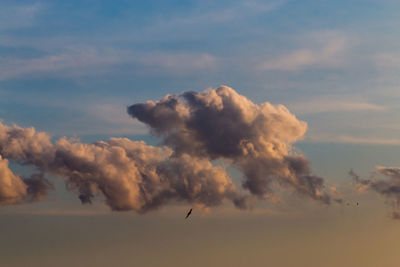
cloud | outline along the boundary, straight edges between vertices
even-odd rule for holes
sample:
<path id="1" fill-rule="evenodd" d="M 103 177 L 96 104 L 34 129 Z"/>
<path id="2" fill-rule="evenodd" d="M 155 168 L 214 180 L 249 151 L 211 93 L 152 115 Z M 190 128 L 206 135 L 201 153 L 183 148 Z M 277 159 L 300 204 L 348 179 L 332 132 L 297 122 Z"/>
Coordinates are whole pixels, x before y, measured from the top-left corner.
<path id="1" fill-rule="evenodd" d="M 16 162 L 32 166 L 42 174 L 23 179 L 9 171 L 5 163 L 3 163 L 4 174 L 0 190 L 3 194 L 4 204 L 18 203 L 32 196 L 38 200 L 44 197 L 46 191 L 50 186 L 43 176 L 45 172 L 64 179 L 68 190 L 76 193 L 83 204 L 91 203 L 94 197 L 101 196 L 112 210 L 120 211 L 131 210 L 141 213 L 158 208 L 172 201 L 185 201 L 195 206 L 205 208 L 217 206 L 228 200 L 241 209 L 249 207 L 255 198 L 271 200 L 277 199 L 274 190 L 275 186 L 292 189 L 294 193 L 325 203 L 330 203 L 329 193 L 325 191 L 323 178 L 312 174 L 309 165 L 309 161 L 302 155 L 293 153 L 291 144 L 302 138 L 307 128 L 306 123 L 298 120 L 283 105 L 274 106 L 269 103 L 257 105 L 227 86 L 216 89 L 210 89 L 201 93 L 185 92 L 180 95 L 169 95 L 159 101 L 133 105 L 128 108 L 129 114 L 150 126 L 153 133 L 162 137 L 165 146 L 151 146 L 142 141 L 133 141 L 126 138 L 111 138 L 107 141 L 101 141 L 90 144 L 83 143 L 76 139 L 61 138 L 53 142 L 46 132 L 38 132 L 33 128 L 25 128 L 0 124 L 0 156 Z M 242 171 L 244 178 L 242 185 L 250 194 L 238 189 L 223 167 L 212 163 L 218 158 Z M 7 186 L 9 180 L 14 182 L 10 190 Z"/>
<path id="2" fill-rule="evenodd" d="M 95 195 L 102 195 L 111 208 L 118 211 L 131 210 L 142 212 L 157 208 L 171 200 L 180 201 L 184 200 L 194 204 L 208 207 L 221 204 L 225 199 L 230 199 L 237 207 L 244 208 L 245 197 L 241 196 L 230 178 L 222 167 L 214 166 L 207 159 L 193 157 L 186 154 L 174 156 L 171 149 L 167 148 L 150 146 L 141 141 L 134 141 L 124 138 L 112 138 L 107 142 L 98 142 L 91 144 L 82 143 L 76 140 L 69 140 L 63 137 L 53 144 L 49 135 L 43 132 L 36 132 L 34 128 L 23 128 L 16 126 L 9 127 L 0 123 L 0 154 L 21 164 L 26 164 L 34 166 L 42 172 L 46 172 L 65 178 L 68 189 L 77 193 L 82 203 L 90 203 Z M 24 195 L 27 189 L 22 182 L 13 187 L 16 193 L 6 195 Z M 30 180 L 26 182 L 31 189 L 43 189 L 40 185 Z M 13 176 L 13 180 L 20 181 Z"/>
<path id="3" fill-rule="evenodd" d="M 308 160 L 302 155 L 290 153 L 292 143 L 302 138 L 307 128 L 307 124 L 299 120 L 282 105 L 274 106 L 267 102 L 260 105 L 255 104 L 229 87 L 223 86 L 216 89 L 209 89 L 202 93 L 190 92 L 185 92 L 179 95 L 169 95 L 156 102 L 151 101 L 141 104 L 134 104 L 128 108 L 128 112 L 131 116 L 148 125 L 153 133 L 163 138 L 164 144 L 172 148 L 175 155 L 188 154 L 207 159 L 226 159 L 243 172 L 245 179 L 242 186 L 260 198 L 266 198 L 273 193 L 272 184 L 292 188 L 299 194 L 308 196 L 314 199 L 329 203 L 330 197 L 324 190 L 324 180 L 320 177 L 311 174 Z"/>
<path id="4" fill-rule="evenodd" d="M 220 7 L 216 6 L 211 9 L 212 11 L 190 12 L 182 16 L 176 18 L 174 17 L 157 21 L 152 27 L 165 29 L 165 27 L 175 27 L 191 25 L 200 25 L 228 23 L 230 22 L 239 20 L 260 14 L 268 13 L 283 5 L 287 1 L 277 0 L 271 0 L 267 1 L 248 1 L 244 2 L 238 1 L 229 3 L 229 5 L 224 4 Z M 207 9 L 211 8 L 208 4 Z"/>
<path id="5" fill-rule="evenodd" d="M 400 68 L 400 52 L 395 50 L 391 51 L 379 52 L 372 56 L 371 62 L 375 66 L 375 70 L 378 76 L 374 79 L 380 84 L 383 84 L 384 87 L 397 87 L 399 83 L 399 79 L 398 75 Z"/>
<path id="6" fill-rule="evenodd" d="M 29 202 L 43 199 L 46 195 L 48 189 L 53 186 L 40 174 L 35 174 L 28 178 L 22 178 L 11 171 L 8 167 L 8 160 L 3 158 L 0 154 L 0 205 L 15 204 L 25 202 Z"/>
<path id="7" fill-rule="evenodd" d="M 400 53 L 398 52 L 386 52 L 382 53 L 377 53 L 373 58 L 378 69 L 386 71 L 395 71 L 399 69 L 400 67 Z"/>
<path id="8" fill-rule="evenodd" d="M 94 71 L 93 67 L 114 64 L 122 61 L 122 55 L 111 50 L 105 51 L 100 51 L 94 48 L 86 47 L 84 48 L 73 48 L 63 53 L 59 53 L 54 55 L 48 55 L 41 57 L 27 59 L 9 58 L 0 59 L 0 80 L 3 80 L 29 74 L 48 73 L 53 73 L 59 71 L 66 71 L 63 75 L 68 74 L 83 75 L 81 74 Z M 90 70 L 86 69 L 91 66 Z"/>
<path id="9" fill-rule="evenodd" d="M 330 194 L 334 201 L 336 201 L 338 203 L 343 203 L 343 194 L 339 191 L 338 191 L 337 187 L 333 186 L 332 186 L 328 189 L 330 189 Z"/>
<path id="10" fill-rule="evenodd" d="M 117 100 L 112 100 L 108 99 L 106 104 L 99 101 L 92 103 L 87 103 L 87 102 L 79 107 L 74 107 L 82 110 L 83 115 L 73 120 L 68 126 L 68 128 L 79 129 L 80 134 L 98 134 L 121 135 L 141 135 L 147 133 L 147 129 L 142 123 L 133 121 L 132 120 L 125 110 L 126 104 L 122 103 L 127 101 Z"/>
<path id="11" fill-rule="evenodd" d="M 22 179 L 13 173 L 8 167 L 8 161 L 0 156 L 0 205 L 8 204 L 12 204 L 22 202 L 23 198 L 27 195 L 27 188 L 26 184 L 22 180 Z"/>
<path id="12" fill-rule="evenodd" d="M 311 114 L 327 112 L 337 112 L 370 111 L 376 111 L 374 112 L 384 111 L 388 109 L 386 106 L 378 105 L 367 101 L 359 100 L 343 100 L 339 99 L 335 100 L 332 95 L 330 98 L 326 97 L 321 97 L 302 102 L 298 102 L 291 104 L 287 105 L 298 114 Z"/>
<path id="13" fill-rule="evenodd" d="M 313 35 L 313 43 L 311 48 L 299 48 L 278 57 L 265 60 L 265 61 L 259 64 L 258 68 L 262 70 L 296 71 L 314 66 L 325 67 L 337 67 L 342 65 L 345 59 L 344 56 L 348 46 L 348 41 L 345 36 L 332 32 L 328 32 L 326 33 L 321 33 Z"/>
<path id="14" fill-rule="evenodd" d="M 322 135 L 318 136 L 310 136 L 305 139 L 305 141 L 310 142 L 329 142 L 333 143 L 354 144 L 377 145 L 385 145 L 396 146 L 400 145 L 400 139 L 392 138 L 385 138 L 363 137 L 357 136 L 341 135 Z"/>
<path id="15" fill-rule="evenodd" d="M 136 59 L 131 61 L 143 66 L 157 68 L 167 72 L 181 75 L 186 74 L 194 70 L 210 69 L 214 69 L 217 65 L 217 59 L 213 56 L 209 54 L 205 53 L 171 53 L 151 52 L 153 53 L 139 55 Z"/>
<path id="16" fill-rule="evenodd" d="M 111 66 L 122 65 L 133 65 L 145 70 L 147 73 L 162 72 L 177 75 L 182 75 L 194 72 L 200 70 L 214 69 L 217 65 L 217 59 L 212 55 L 205 53 L 176 53 L 154 52 L 150 53 L 144 52 L 134 52 L 125 50 L 106 48 L 108 47 L 99 48 L 88 46 L 83 46 L 79 47 L 70 47 L 64 51 L 54 54 L 54 52 L 48 55 L 39 57 L 26 59 L 16 58 L 0 58 L 0 80 L 5 80 L 26 75 L 32 75 L 55 74 L 63 76 L 81 76 L 97 74 L 111 71 Z"/>
<path id="17" fill-rule="evenodd" d="M 367 190 L 372 190 L 386 198 L 387 203 L 391 205 L 393 209 L 392 214 L 392 218 L 396 219 L 400 219 L 400 167 L 389 167 L 377 166 L 377 174 L 383 174 L 387 179 L 374 179 L 373 177 L 369 179 L 362 179 L 355 173 L 351 170 L 349 173 L 352 177 L 356 185 L 356 191 L 361 193 Z"/>
<path id="18" fill-rule="evenodd" d="M 358 193 L 362 193 L 366 192 L 369 188 L 369 186 L 371 182 L 370 180 L 365 180 L 361 178 L 352 170 L 350 170 L 348 174 L 352 177 L 353 181 L 355 184 L 355 191 Z"/>
<path id="19" fill-rule="evenodd" d="M 37 3 L 26 5 L 12 5 L 2 3 L 4 4 L 0 4 L 0 31 L 17 29 L 31 26 L 35 20 L 41 8 L 41 5 Z"/>

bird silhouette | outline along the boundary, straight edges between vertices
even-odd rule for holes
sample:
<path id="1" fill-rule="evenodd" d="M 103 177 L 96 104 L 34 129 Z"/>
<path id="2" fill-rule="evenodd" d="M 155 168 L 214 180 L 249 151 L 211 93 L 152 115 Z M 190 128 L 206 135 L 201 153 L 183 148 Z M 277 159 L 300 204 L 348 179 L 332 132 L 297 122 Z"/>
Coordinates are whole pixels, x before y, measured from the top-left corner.
<path id="1" fill-rule="evenodd" d="M 190 216 L 192 212 L 192 207 L 187 214 L 185 218 L 186 219 Z"/>

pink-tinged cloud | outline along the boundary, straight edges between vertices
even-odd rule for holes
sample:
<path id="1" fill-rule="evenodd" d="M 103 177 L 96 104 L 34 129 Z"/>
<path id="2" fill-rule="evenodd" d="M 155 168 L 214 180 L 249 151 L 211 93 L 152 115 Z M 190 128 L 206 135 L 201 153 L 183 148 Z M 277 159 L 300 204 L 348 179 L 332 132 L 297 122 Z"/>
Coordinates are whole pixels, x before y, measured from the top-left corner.
<path id="1" fill-rule="evenodd" d="M 0 205 L 15 204 L 32 201 L 40 200 L 46 196 L 48 189 L 52 187 L 50 183 L 40 174 L 33 175 L 29 178 L 22 178 L 11 171 L 8 166 L 8 160 L 3 158 L 0 154 Z"/>
<path id="2" fill-rule="evenodd" d="M 64 178 L 69 189 L 77 193 L 82 203 L 91 203 L 93 197 L 97 195 L 103 195 L 108 205 L 114 210 L 133 210 L 141 212 L 156 208 L 171 200 L 184 201 L 208 207 L 218 205 L 226 199 L 231 200 L 237 207 L 244 208 L 245 197 L 241 196 L 233 183 L 222 167 L 214 166 L 207 159 L 194 157 L 184 154 L 177 156 L 173 155 L 173 151 L 166 147 L 158 147 L 150 146 L 141 141 L 134 141 L 124 138 L 112 138 L 107 142 L 99 142 L 88 144 L 62 138 L 53 144 L 50 140 L 50 136 L 42 132 L 36 132 L 34 128 L 9 127 L 0 123 L 0 154 L 21 164 L 31 165 L 42 171 Z M 15 176 L 11 176 L 15 184 L 12 195 L 23 198 L 27 187 Z M 6 172 L 1 179 L 7 180 L 10 173 Z M 15 202 L 21 200 L 16 197 Z"/>
<path id="3" fill-rule="evenodd" d="M 159 101 L 133 105 L 128 108 L 129 114 L 150 126 L 152 132 L 162 138 L 164 146 L 151 146 L 142 141 L 133 141 L 126 138 L 114 138 L 89 144 L 73 139 L 62 138 L 53 142 L 48 134 L 29 128 L 0 124 L 0 155 L 15 162 L 32 166 L 42 173 L 25 180 L 11 173 L 3 161 L 4 170 L 0 179 L 3 198 L 14 199 L 8 201 L 4 200 L 2 204 L 20 203 L 30 195 L 40 200 L 50 186 L 43 177 L 43 173 L 48 173 L 64 179 L 68 189 L 76 193 L 83 204 L 92 202 L 94 197 L 102 196 L 109 207 L 117 211 L 133 210 L 142 213 L 162 206 L 172 201 L 183 201 L 206 208 L 219 205 L 228 200 L 239 208 L 247 208 L 255 198 L 270 200 L 277 200 L 273 187 L 278 186 L 291 189 L 295 193 L 329 204 L 331 199 L 329 193 L 325 190 L 323 178 L 313 175 L 309 166 L 309 162 L 303 155 L 292 153 L 292 143 L 302 138 L 307 128 L 306 123 L 299 120 L 282 105 L 274 106 L 267 102 L 260 105 L 255 104 L 229 87 L 222 86 L 216 89 L 210 89 L 201 93 L 185 92 L 180 95 L 169 95 Z M 240 170 L 244 177 L 242 184 L 244 190 L 239 190 L 222 166 L 214 166 L 213 161 L 218 159 L 222 160 Z M 335 200 L 339 194 L 335 191 Z"/>
<path id="4" fill-rule="evenodd" d="M 302 138 L 307 129 L 307 124 L 297 119 L 288 109 L 281 105 L 275 106 L 267 102 L 259 105 L 255 104 L 229 87 L 223 86 L 216 89 L 210 89 L 201 93 L 193 92 L 185 92 L 179 95 L 168 95 L 157 102 L 149 101 L 143 104 L 136 104 L 129 107 L 128 112 L 131 116 L 148 125 L 153 133 L 163 138 L 164 144 L 172 148 L 175 155 L 188 154 L 207 159 L 225 159 L 244 173 L 243 187 L 252 194 L 261 198 L 266 198 L 273 193 L 272 186 L 277 185 L 291 188 L 302 195 L 306 195 L 314 199 L 329 203 L 330 197 L 324 190 L 324 180 L 320 177 L 311 174 L 308 160 L 302 155 L 291 153 L 292 143 Z"/>

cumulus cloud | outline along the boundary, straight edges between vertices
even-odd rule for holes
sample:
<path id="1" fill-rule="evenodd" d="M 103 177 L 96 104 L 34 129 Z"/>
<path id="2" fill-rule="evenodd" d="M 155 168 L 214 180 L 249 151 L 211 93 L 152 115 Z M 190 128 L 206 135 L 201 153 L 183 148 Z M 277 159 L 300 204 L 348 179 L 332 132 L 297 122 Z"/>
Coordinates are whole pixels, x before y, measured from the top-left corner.
<path id="1" fill-rule="evenodd" d="M 8 204 L 12 204 L 16 203 L 21 202 L 24 197 L 26 196 L 27 192 L 27 187 L 20 177 L 14 174 L 8 167 L 8 161 L 0 156 L 0 205 Z"/>
<path id="2" fill-rule="evenodd" d="M 193 92 L 185 92 L 179 95 L 169 95 L 156 102 L 150 101 L 128 107 L 128 112 L 131 116 L 148 125 L 153 133 L 163 138 L 163 143 L 174 150 L 174 155 L 190 154 L 197 157 L 211 159 L 226 159 L 244 173 L 243 187 L 249 190 L 251 194 L 263 198 L 273 193 L 272 186 L 276 185 L 290 187 L 296 192 L 327 203 L 331 202 L 329 194 L 324 191 L 324 180 L 320 177 L 311 174 L 309 161 L 302 155 L 292 152 L 292 143 L 302 138 L 307 129 L 307 124 L 299 120 L 282 105 L 275 106 L 267 102 L 259 105 L 252 102 L 229 87 L 223 86 L 216 89 L 210 89 L 201 93 Z"/>
<path id="3" fill-rule="evenodd" d="M 150 126 L 151 132 L 161 137 L 163 141 L 163 146 L 151 146 L 142 141 L 135 141 L 125 138 L 114 138 L 89 144 L 83 143 L 76 139 L 62 138 L 53 142 L 47 133 L 37 131 L 33 128 L 23 128 L 15 125 L 7 126 L 0 122 L 0 156 L 16 162 L 32 166 L 41 173 L 26 179 L 21 178 L 10 171 L 7 166 L 7 159 L 2 161 L 0 183 L 0 203 L 9 204 L 42 199 L 50 185 L 42 174 L 47 173 L 64 179 L 68 190 L 76 193 L 83 204 L 91 203 L 96 196 L 100 196 L 112 210 L 121 211 L 132 210 L 142 213 L 159 207 L 171 201 L 185 201 L 205 208 L 219 205 L 226 200 L 232 202 L 237 208 L 247 208 L 255 196 L 261 199 L 273 200 L 277 197 L 274 191 L 275 186 L 292 188 L 295 193 L 329 204 L 331 199 L 325 190 L 324 179 L 311 173 L 309 161 L 302 155 L 292 152 L 292 143 L 302 138 L 307 128 L 307 124 L 299 120 L 282 105 L 275 106 L 268 103 L 257 105 L 228 87 L 223 86 L 216 89 L 210 89 L 201 93 L 185 92 L 180 95 L 169 95 L 159 101 L 133 105 L 128 108 L 129 114 Z M 224 167 L 213 164 L 214 160 L 222 160 L 238 168 L 244 175 L 242 185 L 245 190 L 239 190 L 227 173 Z M 339 194 L 335 191 L 335 200 Z"/>
<path id="4" fill-rule="evenodd" d="M 40 174 L 35 174 L 28 178 L 22 178 L 11 171 L 8 167 L 8 160 L 1 157 L 0 154 L 0 205 L 15 204 L 28 201 L 33 201 L 40 200 L 46 196 L 48 188 L 52 185 Z"/>
<path id="5" fill-rule="evenodd" d="M 0 123 L 0 154 L 19 163 L 32 165 L 41 171 L 50 173 L 62 177 L 66 180 L 67 188 L 77 193 L 82 203 L 90 203 L 95 195 L 102 195 L 109 206 L 114 210 L 133 210 L 141 212 L 156 208 L 166 203 L 170 200 L 185 200 L 191 203 L 207 207 L 221 204 L 223 200 L 229 199 L 239 208 L 245 208 L 245 197 L 241 196 L 230 178 L 222 167 L 214 166 L 207 159 L 193 157 L 186 154 L 174 155 L 170 148 L 150 146 L 141 141 L 134 141 L 124 138 L 112 138 L 107 142 L 98 142 L 91 144 L 82 143 L 76 140 L 61 138 L 53 144 L 48 134 L 41 132 L 36 132 L 34 128 L 23 128 L 16 126 L 10 127 Z M 7 191 L 7 197 L 15 196 L 13 202 L 18 202 L 31 190 L 43 192 L 43 186 L 35 182 L 41 179 L 26 180 L 23 184 L 17 177 L 7 173 L 14 181 L 13 191 Z M 38 198 L 44 194 L 37 194 Z"/>

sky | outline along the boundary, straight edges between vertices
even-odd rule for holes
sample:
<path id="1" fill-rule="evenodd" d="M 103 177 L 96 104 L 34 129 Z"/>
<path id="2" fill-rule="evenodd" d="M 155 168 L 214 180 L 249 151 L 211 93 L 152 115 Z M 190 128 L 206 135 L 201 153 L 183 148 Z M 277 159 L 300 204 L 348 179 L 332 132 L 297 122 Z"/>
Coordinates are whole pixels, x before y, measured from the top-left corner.
<path id="1" fill-rule="evenodd" d="M 400 48 L 400 2 L 393 0 L 366 0 L 166 1 L 14 1 L 0 0 L 0 261 L 2 266 L 172 266 L 248 266 L 396 266 L 399 259 L 396 247 L 399 230 L 400 168 Z M 173 194 L 155 193 L 165 186 L 163 179 L 171 183 Z M 15 181 L 13 190 L 3 189 L 4 181 Z M 138 189 L 132 177 L 144 181 L 143 188 Z M 182 219 L 193 206 L 194 210 L 189 220 Z M 79 165 L 81 159 L 89 162 L 90 167 Z M 11 191 L 17 195 L 11 200 L 6 197 Z"/>

